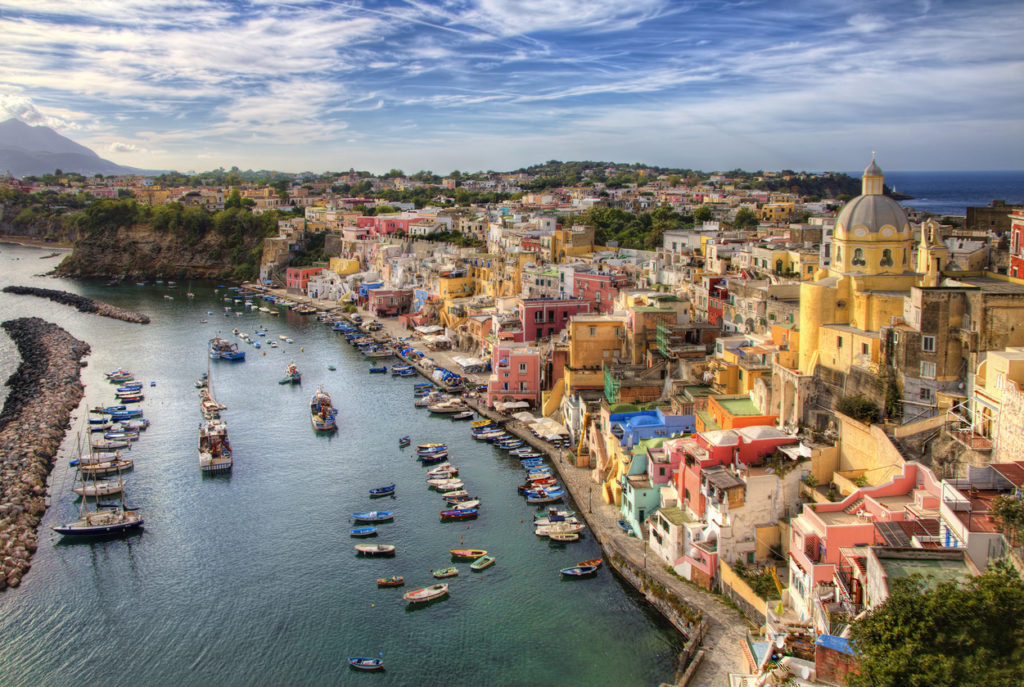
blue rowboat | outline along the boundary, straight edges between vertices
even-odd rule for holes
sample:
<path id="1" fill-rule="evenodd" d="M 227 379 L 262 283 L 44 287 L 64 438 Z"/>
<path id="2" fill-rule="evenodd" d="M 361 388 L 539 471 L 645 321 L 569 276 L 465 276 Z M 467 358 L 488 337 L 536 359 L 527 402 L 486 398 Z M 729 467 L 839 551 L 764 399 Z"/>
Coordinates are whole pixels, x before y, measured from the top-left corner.
<path id="1" fill-rule="evenodd" d="M 382 522 L 392 520 L 394 516 L 394 511 L 371 511 L 369 512 L 362 512 L 352 513 L 351 516 L 354 520 L 362 522 Z"/>
<path id="2" fill-rule="evenodd" d="M 478 515 L 479 510 L 476 508 L 454 508 L 440 511 L 440 517 L 444 520 L 456 520 L 475 519 Z"/>
<path id="3" fill-rule="evenodd" d="M 408 436 L 404 436 L 399 439 L 399 447 L 408 447 L 411 443 L 411 438 Z"/>
<path id="4" fill-rule="evenodd" d="M 110 420 L 117 422 L 135 418 L 139 418 L 143 416 L 143 411 L 140 409 L 133 409 L 129 410 L 121 410 L 110 413 Z"/>
<path id="5" fill-rule="evenodd" d="M 124 385 L 115 389 L 115 393 L 120 393 L 132 391 L 137 391 L 141 390 L 142 386 L 142 382 L 132 382 Z"/>
<path id="6" fill-rule="evenodd" d="M 369 373 L 374 374 L 379 374 L 387 372 L 387 367 L 384 365 L 377 367 L 369 367 Z"/>
<path id="7" fill-rule="evenodd" d="M 599 566 L 593 565 L 579 565 L 568 568 L 562 569 L 561 568 L 560 573 L 563 577 L 574 578 L 579 578 L 590 577 L 596 574 Z"/>
<path id="8" fill-rule="evenodd" d="M 417 456 L 423 465 L 427 465 L 441 462 L 448 459 L 448 451 L 443 452 Z"/>
<path id="9" fill-rule="evenodd" d="M 383 496 L 394 495 L 396 487 L 395 483 L 383 487 L 371 488 L 369 491 L 371 497 L 379 497 Z"/>
<path id="10" fill-rule="evenodd" d="M 351 668 L 359 670 L 369 671 L 384 670 L 384 665 L 383 660 L 380 658 L 352 657 L 347 659 Z"/>
<path id="11" fill-rule="evenodd" d="M 349 533 L 351 537 L 367 537 L 376 535 L 377 531 L 377 527 L 358 527 L 349 529 Z"/>

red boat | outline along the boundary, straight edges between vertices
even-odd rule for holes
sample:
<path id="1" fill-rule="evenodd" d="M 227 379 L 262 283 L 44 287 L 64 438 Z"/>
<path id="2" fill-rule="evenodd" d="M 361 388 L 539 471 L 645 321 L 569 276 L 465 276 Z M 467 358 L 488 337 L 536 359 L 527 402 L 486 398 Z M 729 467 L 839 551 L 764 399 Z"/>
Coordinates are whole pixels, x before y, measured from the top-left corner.
<path id="1" fill-rule="evenodd" d="M 598 568 L 602 565 L 603 561 L 602 557 L 597 559 L 593 559 L 582 561 L 578 563 L 578 567 L 588 567 L 592 566 Z"/>
<path id="2" fill-rule="evenodd" d="M 517 489 L 520 494 L 524 494 L 527 490 L 545 487 L 552 487 L 557 485 L 557 478 L 552 477 L 529 481 L 523 485 L 519 485 Z"/>
<path id="3" fill-rule="evenodd" d="M 453 509 L 440 511 L 440 517 L 444 520 L 458 520 L 475 519 L 478 515 L 478 508 L 455 508 Z"/>
<path id="4" fill-rule="evenodd" d="M 377 585 L 380 587 L 396 587 L 404 585 L 404 578 L 401 576 L 393 576 L 385 578 L 377 578 Z"/>

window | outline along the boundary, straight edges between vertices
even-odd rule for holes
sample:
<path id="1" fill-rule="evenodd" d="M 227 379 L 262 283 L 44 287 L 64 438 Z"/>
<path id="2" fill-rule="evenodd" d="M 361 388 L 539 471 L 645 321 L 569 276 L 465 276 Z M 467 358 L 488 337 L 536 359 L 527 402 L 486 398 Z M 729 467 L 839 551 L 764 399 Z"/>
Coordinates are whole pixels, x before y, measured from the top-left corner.
<path id="1" fill-rule="evenodd" d="M 922 387 L 919 394 L 919 399 L 923 401 L 931 401 L 931 390 L 926 387 Z"/>
<path id="2" fill-rule="evenodd" d="M 866 261 L 864 258 L 864 254 L 863 249 L 857 247 L 854 251 L 854 255 L 851 263 L 856 266 L 862 266 L 866 265 Z"/>
<path id="3" fill-rule="evenodd" d="M 837 347 L 838 349 L 842 349 L 843 345 L 843 337 L 839 336 L 841 337 L 837 337 Z"/>
<path id="4" fill-rule="evenodd" d="M 527 383 L 524 381 L 520 381 L 519 386 L 519 391 L 523 392 L 527 391 Z"/>
<path id="5" fill-rule="evenodd" d="M 519 365 L 519 371 L 522 372 L 526 372 L 527 370 L 527 363 L 523 362 L 522 361 Z"/>
<path id="6" fill-rule="evenodd" d="M 870 353 L 870 347 L 868 343 L 862 343 L 862 354 L 865 355 L 869 355 Z"/>
<path id="7" fill-rule="evenodd" d="M 935 352 L 935 336 L 922 336 L 922 351 L 929 352 Z"/>
<path id="8" fill-rule="evenodd" d="M 591 337 L 595 337 L 596 335 L 596 328 L 595 326 L 591 326 L 590 328 L 589 326 L 589 336 Z"/>
<path id="9" fill-rule="evenodd" d="M 884 267 L 890 267 L 894 265 L 894 263 L 892 255 L 892 251 L 889 249 L 883 249 L 882 257 L 880 261 L 880 265 Z"/>
<path id="10" fill-rule="evenodd" d="M 920 376 L 924 378 L 934 378 L 936 375 L 936 364 L 933 362 L 928 362 L 922 361 L 920 364 Z"/>
<path id="11" fill-rule="evenodd" d="M 835 255 L 836 262 L 841 262 L 842 260 L 842 253 L 841 246 L 837 246 L 836 248 Z"/>

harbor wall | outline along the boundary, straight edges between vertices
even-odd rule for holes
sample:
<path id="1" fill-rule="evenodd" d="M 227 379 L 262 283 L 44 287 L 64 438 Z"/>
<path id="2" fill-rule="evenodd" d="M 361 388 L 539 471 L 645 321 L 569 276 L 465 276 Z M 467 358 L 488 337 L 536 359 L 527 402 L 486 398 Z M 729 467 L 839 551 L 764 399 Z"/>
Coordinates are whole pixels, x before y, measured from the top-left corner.
<path id="1" fill-rule="evenodd" d="M 35 317 L 4 321 L 1 325 L 17 346 L 22 362 L 6 383 L 10 390 L 0 414 L 0 590 L 18 586 L 31 566 L 31 558 L 37 547 L 37 528 L 46 510 L 47 479 L 55 456 L 70 422 L 70 414 L 79 404 L 85 392 L 80 377 L 81 359 L 89 353 L 90 347 L 56 325 Z"/>

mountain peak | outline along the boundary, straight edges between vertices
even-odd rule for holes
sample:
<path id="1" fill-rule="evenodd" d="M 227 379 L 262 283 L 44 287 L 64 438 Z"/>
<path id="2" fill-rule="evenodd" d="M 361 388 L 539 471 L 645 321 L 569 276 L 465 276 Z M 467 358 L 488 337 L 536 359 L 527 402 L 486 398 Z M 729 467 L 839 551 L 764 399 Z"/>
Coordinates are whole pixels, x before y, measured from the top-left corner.
<path id="1" fill-rule="evenodd" d="M 102 158 L 92 150 L 43 125 L 34 126 L 12 117 L 0 123 L 0 172 L 8 171 L 15 176 L 39 175 L 52 172 L 57 169 L 86 175 L 101 174 L 130 174 L 139 171 L 134 168 L 122 166 Z"/>

